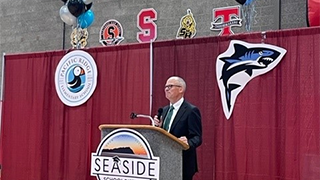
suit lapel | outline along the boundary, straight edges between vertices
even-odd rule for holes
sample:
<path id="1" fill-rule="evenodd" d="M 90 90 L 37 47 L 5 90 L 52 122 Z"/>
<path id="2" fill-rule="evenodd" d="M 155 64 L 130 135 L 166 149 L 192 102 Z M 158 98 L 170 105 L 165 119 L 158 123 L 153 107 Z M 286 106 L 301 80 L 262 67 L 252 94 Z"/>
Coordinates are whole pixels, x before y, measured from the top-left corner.
<path id="1" fill-rule="evenodd" d="M 171 126 L 170 132 L 171 131 L 172 131 L 178 123 L 183 115 L 186 111 L 187 105 L 185 100 L 184 100 L 177 113 L 175 117 Z"/>
<path id="2" fill-rule="evenodd" d="M 164 112 L 162 116 L 163 120 L 164 120 L 167 115 L 168 111 L 169 111 L 169 107 L 171 106 L 166 106 L 163 108 Z"/>

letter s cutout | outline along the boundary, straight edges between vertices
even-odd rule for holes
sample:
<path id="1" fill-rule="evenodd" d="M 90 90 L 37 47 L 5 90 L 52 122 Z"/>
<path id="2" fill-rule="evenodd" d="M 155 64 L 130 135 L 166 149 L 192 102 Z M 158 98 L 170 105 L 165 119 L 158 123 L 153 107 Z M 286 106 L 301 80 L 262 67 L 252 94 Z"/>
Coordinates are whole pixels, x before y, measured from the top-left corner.
<path id="1" fill-rule="evenodd" d="M 157 13 L 153 8 L 149 8 L 147 9 L 142 9 L 137 16 L 137 26 L 141 31 L 137 33 L 137 39 L 140 43 L 143 42 L 155 41 L 155 40 L 157 37 L 157 25 L 153 22 L 157 20 Z"/>

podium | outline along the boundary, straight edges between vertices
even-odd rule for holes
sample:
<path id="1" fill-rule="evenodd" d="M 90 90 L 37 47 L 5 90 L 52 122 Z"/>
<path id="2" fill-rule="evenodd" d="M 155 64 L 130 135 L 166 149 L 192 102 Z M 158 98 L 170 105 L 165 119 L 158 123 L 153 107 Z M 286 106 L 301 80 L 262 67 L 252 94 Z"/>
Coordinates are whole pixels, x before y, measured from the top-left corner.
<path id="1" fill-rule="evenodd" d="M 110 133 L 118 129 L 130 129 L 140 133 L 146 140 L 149 144 L 154 156 L 159 157 L 160 161 L 160 165 L 159 178 L 161 180 L 182 180 L 182 154 L 183 150 L 188 150 L 189 146 L 181 141 L 177 138 L 163 129 L 161 128 L 148 125 L 128 125 L 104 124 L 99 126 L 101 133 L 101 140 Z"/>

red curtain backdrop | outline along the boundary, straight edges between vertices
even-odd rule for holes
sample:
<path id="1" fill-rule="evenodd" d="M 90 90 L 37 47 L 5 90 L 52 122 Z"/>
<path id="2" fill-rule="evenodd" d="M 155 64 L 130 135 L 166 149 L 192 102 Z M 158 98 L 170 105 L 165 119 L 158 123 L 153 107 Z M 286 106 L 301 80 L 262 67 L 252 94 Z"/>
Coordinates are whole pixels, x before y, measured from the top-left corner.
<path id="1" fill-rule="evenodd" d="M 5 74 L 5 94 L 2 129 L 3 166 L 2 179 L 23 180 L 76 180 L 97 179 L 90 176 L 90 154 L 96 150 L 100 141 L 100 131 L 97 127 L 101 124 L 126 124 L 141 123 L 148 124 L 149 120 L 133 120 L 129 118 L 132 111 L 150 113 L 150 78 L 150 52 L 148 44 L 120 46 L 111 48 L 97 48 L 88 50 L 95 60 L 98 68 L 98 81 L 96 90 L 90 99 L 84 104 L 78 107 L 69 107 L 62 104 L 55 91 L 54 76 L 56 67 L 60 60 L 65 55 L 64 51 L 39 53 L 20 55 L 6 55 Z"/>
<path id="2" fill-rule="evenodd" d="M 200 171 L 196 176 L 196 180 L 273 180 L 278 179 L 307 180 L 315 180 L 320 178 L 320 137 L 319 109 L 320 95 L 320 71 L 320 28 L 314 28 L 284 31 L 267 32 L 265 40 L 261 39 L 261 33 L 256 33 L 219 37 L 212 37 L 156 43 L 154 49 L 154 63 L 155 67 L 154 84 L 154 112 L 158 107 L 168 103 L 164 96 L 163 88 L 167 78 L 172 75 L 177 75 L 183 77 L 187 83 L 186 99 L 198 106 L 202 112 L 203 134 L 203 143 L 198 150 Z M 263 42 L 283 47 L 288 51 L 284 58 L 276 68 L 269 73 L 253 78 L 239 95 L 236 101 L 234 111 L 230 119 L 226 119 L 223 113 L 219 90 L 217 85 L 215 68 L 217 56 L 226 51 L 231 39 L 242 40 L 251 43 L 259 43 Z"/>
<path id="3" fill-rule="evenodd" d="M 156 114 L 158 107 L 169 104 L 164 95 L 165 80 L 172 75 L 182 76 L 187 82 L 186 99 L 199 107 L 202 113 L 203 133 L 203 144 L 198 148 L 199 172 L 196 176 L 196 180 L 277 180 L 281 179 L 300 180 L 315 180 L 320 178 L 320 124 L 319 120 L 320 84 L 320 27 L 313 28 L 266 32 L 266 39 L 262 40 L 261 33 L 255 33 L 218 37 L 211 37 L 161 42 L 154 42 L 153 98 L 152 114 Z M 150 124 L 148 119 L 131 120 L 128 115 L 133 111 L 149 114 L 149 81 L 149 44 L 137 44 L 105 48 L 95 48 L 86 50 L 95 58 L 99 72 L 97 88 L 92 97 L 84 105 L 77 107 L 68 107 L 62 104 L 55 91 L 54 82 L 54 74 L 56 66 L 65 53 L 61 51 L 6 56 L 5 83 L 5 95 L 3 105 L 2 137 L 3 161 L 2 178 L 18 180 L 55 180 L 96 179 L 90 176 L 90 154 L 95 151 L 100 141 L 100 132 L 97 127 L 101 124 Z M 252 43 L 264 42 L 282 47 L 288 51 L 284 58 L 275 69 L 250 81 L 238 97 L 231 117 L 228 121 L 224 116 L 217 83 L 215 68 L 217 56 L 226 50 L 232 38 Z"/>
<path id="4" fill-rule="evenodd" d="M 307 22 L 308 26 L 320 26 L 320 0 L 307 0 Z"/>
<path id="5" fill-rule="evenodd" d="M 2 163 L 1 164 L 2 160 L 2 155 L 1 140 L 1 127 L 2 119 L 1 121 L 2 113 L 2 101 L 0 101 L 0 166 Z M 1 178 L 1 170 L 0 171 L 0 180 Z M 0 168 L 1 169 L 1 166 Z"/>

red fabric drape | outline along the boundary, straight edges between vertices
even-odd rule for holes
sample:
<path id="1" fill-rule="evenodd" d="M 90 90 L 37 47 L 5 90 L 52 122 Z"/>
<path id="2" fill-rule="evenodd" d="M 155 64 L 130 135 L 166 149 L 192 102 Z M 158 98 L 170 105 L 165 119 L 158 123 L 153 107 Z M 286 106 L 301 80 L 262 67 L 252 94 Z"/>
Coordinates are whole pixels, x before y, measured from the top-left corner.
<path id="1" fill-rule="evenodd" d="M 320 0 L 307 0 L 307 22 L 308 26 L 320 26 Z"/>
<path id="2" fill-rule="evenodd" d="M 0 101 L 0 166 L 2 163 L 2 155 L 1 140 L 1 125 L 2 119 L 1 121 L 2 117 L 2 101 Z M 1 170 L 0 171 L 0 178 L 1 176 Z M 0 168 L 1 169 L 1 166 Z"/>
<path id="3" fill-rule="evenodd" d="M 314 28 L 267 32 L 264 42 L 285 48 L 288 52 L 278 66 L 268 73 L 253 79 L 238 96 L 232 116 L 228 121 L 224 116 L 215 75 L 216 57 L 227 49 L 231 38 L 253 43 L 261 43 L 261 33 L 256 33 L 217 37 L 211 37 L 154 43 L 153 105 L 152 114 L 156 113 L 158 108 L 168 103 L 164 95 L 164 85 L 167 78 L 172 75 L 182 76 L 187 82 L 186 99 L 198 106 L 202 112 L 203 134 L 203 143 L 198 150 L 198 156 L 200 172 L 196 176 L 196 180 L 271 180 L 275 179 L 310 180 L 318 179 L 320 162 L 320 111 L 319 106 L 320 94 L 319 89 L 320 27 Z M 87 50 L 95 59 L 99 70 L 97 87 L 92 97 L 84 105 L 77 107 L 67 107 L 60 102 L 54 88 L 54 76 L 55 68 L 65 52 L 51 52 L 6 56 L 5 85 L 5 98 L 3 104 L 2 138 L 3 158 L 3 166 L 2 179 L 52 180 L 96 179 L 90 176 L 90 154 L 96 149 L 100 139 L 99 125 L 107 123 L 126 124 L 148 124 L 149 120 L 142 119 L 132 121 L 129 117 L 131 111 L 149 114 L 149 44 L 138 44 L 105 48 L 95 48 Z"/>
<path id="4" fill-rule="evenodd" d="M 155 43 L 154 54 L 155 75 L 154 80 L 154 111 L 158 107 L 168 103 L 164 96 L 163 87 L 167 78 L 172 75 L 177 75 L 183 77 L 187 83 L 186 99 L 198 106 L 202 112 L 203 128 L 203 143 L 198 150 L 200 171 L 195 178 L 201 180 L 207 179 L 214 180 L 264 180 L 283 179 L 302 180 L 306 179 L 311 180 L 319 179 L 320 175 L 319 169 L 320 165 L 320 137 L 319 109 L 320 93 L 319 89 L 320 45 L 320 28 L 267 32 L 266 39 L 262 41 L 260 33 L 244 34 L 222 37 L 214 37 Z M 287 54 L 277 67 L 267 74 L 254 78 L 239 95 L 231 119 L 227 120 L 223 113 L 219 92 L 216 80 L 215 66 L 217 56 L 226 50 L 231 39 L 237 39 L 252 43 L 266 43 L 276 45 L 287 49 Z"/>
<path id="5" fill-rule="evenodd" d="M 83 105 L 76 107 L 69 107 L 62 104 L 55 91 L 54 78 L 56 66 L 65 53 L 61 51 L 19 55 L 7 55 L 5 67 L 5 93 L 2 130 L 3 166 L 2 179 L 27 180 L 39 180 L 50 179 L 54 180 L 89 179 L 96 179 L 90 176 L 90 156 L 96 149 L 100 141 L 100 131 L 97 127 L 101 124 L 137 124 L 141 123 L 148 124 L 150 120 L 137 120 L 133 121 L 129 118 L 132 111 L 150 113 L 150 78 L 149 44 L 138 44 L 107 48 L 97 48 L 88 50 L 95 60 L 98 68 L 98 81 L 96 90 L 90 99 Z"/>

